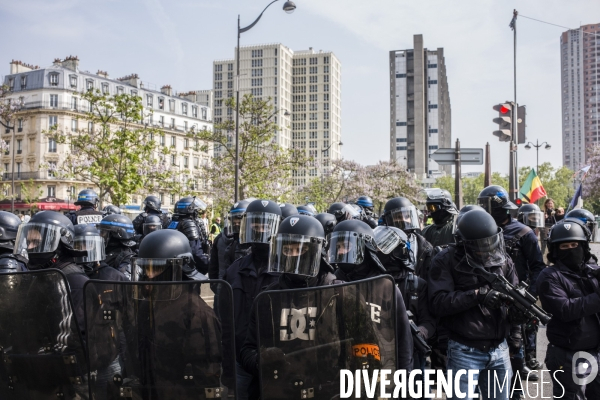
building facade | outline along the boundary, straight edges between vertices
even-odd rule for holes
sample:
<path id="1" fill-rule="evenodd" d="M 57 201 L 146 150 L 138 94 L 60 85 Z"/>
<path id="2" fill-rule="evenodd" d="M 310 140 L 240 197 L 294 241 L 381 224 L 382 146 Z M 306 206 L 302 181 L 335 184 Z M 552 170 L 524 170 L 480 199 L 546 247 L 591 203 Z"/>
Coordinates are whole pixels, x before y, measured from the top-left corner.
<path id="1" fill-rule="evenodd" d="M 58 144 L 42 133 L 57 125 L 67 133 L 93 128 L 86 125 L 85 114 L 90 108 L 78 95 L 82 92 L 97 88 L 103 93 L 112 95 L 125 93 L 142 97 L 144 124 L 157 127 L 165 133 L 158 139 L 161 145 L 170 147 L 169 161 L 172 168 L 199 170 L 203 164 L 210 162 L 212 147 L 203 152 L 205 144 L 186 137 L 186 133 L 198 129 L 212 129 L 211 108 L 197 102 L 195 92 L 175 94 L 169 85 L 163 86 L 160 91 L 148 89 L 136 74 L 117 79 L 110 79 L 106 72 L 99 71 L 95 74 L 80 70 L 78 57 L 68 57 L 64 60 L 56 59 L 51 67 L 43 68 L 36 67 L 17 61 L 11 62 L 10 72 L 3 81 L 12 91 L 10 97 L 21 98 L 24 104 L 16 116 L 14 133 L 9 130 L 3 130 L 2 139 L 9 143 L 9 150 L 2 155 L 3 181 L 11 181 L 14 173 L 16 198 L 21 199 L 32 184 L 41 189 L 41 197 L 65 199 L 72 202 L 83 188 L 94 188 L 90 182 L 58 178 L 53 171 L 63 162 L 70 150 L 67 144 Z M 177 200 L 176 196 L 158 192 L 153 194 L 160 196 L 165 207 L 170 208 Z M 143 199 L 141 194 L 132 194 L 131 203 L 140 204 Z M 13 151 L 14 155 L 14 170 L 12 164 Z"/>
<path id="2" fill-rule="evenodd" d="M 573 170 L 578 170 L 586 165 L 589 149 L 596 144 L 600 144 L 600 24 L 583 25 L 579 29 L 566 31 L 560 37 L 561 57 L 562 130 L 563 152 L 563 165 Z"/>
<path id="3" fill-rule="evenodd" d="M 240 48 L 240 75 L 239 79 L 240 99 L 247 93 L 264 100 L 270 99 L 276 112 L 274 121 L 278 126 L 275 139 L 280 146 L 305 150 L 307 156 L 315 160 L 314 164 L 305 170 L 294 171 L 293 184 L 299 186 L 306 184 L 311 179 L 329 171 L 331 160 L 341 159 L 341 65 L 334 53 L 312 50 L 294 51 L 281 44 L 264 45 L 246 46 Z M 225 103 L 228 97 L 235 97 L 236 58 L 228 60 L 220 60 L 213 63 L 214 120 L 216 124 L 228 119 L 235 120 L 235 109 L 228 108 Z M 235 138 L 232 136 L 228 145 L 233 147 Z M 221 150 L 215 146 L 215 154 Z"/>
<path id="4" fill-rule="evenodd" d="M 420 180 L 432 179 L 451 172 L 451 166 L 441 166 L 430 159 L 429 155 L 438 149 L 451 147 L 451 108 L 443 47 L 432 50 L 425 49 L 422 35 L 414 35 L 414 49 L 390 51 L 389 57 L 390 67 L 390 159 L 402 164 Z"/>

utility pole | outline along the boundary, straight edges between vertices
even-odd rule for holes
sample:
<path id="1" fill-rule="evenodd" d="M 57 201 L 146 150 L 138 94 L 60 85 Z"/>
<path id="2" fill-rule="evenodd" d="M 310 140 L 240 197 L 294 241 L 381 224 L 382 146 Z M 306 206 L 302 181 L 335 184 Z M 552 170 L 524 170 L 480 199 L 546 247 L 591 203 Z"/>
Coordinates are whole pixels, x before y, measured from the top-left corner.
<path id="1" fill-rule="evenodd" d="M 461 176 L 461 163 L 460 142 L 457 138 L 455 148 L 455 204 L 459 211 L 462 207 L 462 197 L 463 199 Z"/>
<path id="2" fill-rule="evenodd" d="M 512 116 L 512 137 L 510 142 L 509 177 L 509 196 L 511 201 L 515 201 L 518 195 L 517 193 L 519 186 L 517 169 L 518 171 L 517 152 L 518 147 L 517 144 L 517 112 L 518 108 L 517 97 L 517 51 L 516 53 L 517 45 L 517 20 L 518 12 L 515 8 L 513 12 L 513 17 L 509 26 L 512 28 L 514 35 L 513 51 L 514 55 L 514 101 Z"/>
<path id="3" fill-rule="evenodd" d="M 484 178 L 484 187 L 487 187 L 491 185 L 491 163 L 490 146 L 489 141 L 487 144 L 486 142 L 485 153 L 485 164 L 484 169 L 485 173 Z"/>

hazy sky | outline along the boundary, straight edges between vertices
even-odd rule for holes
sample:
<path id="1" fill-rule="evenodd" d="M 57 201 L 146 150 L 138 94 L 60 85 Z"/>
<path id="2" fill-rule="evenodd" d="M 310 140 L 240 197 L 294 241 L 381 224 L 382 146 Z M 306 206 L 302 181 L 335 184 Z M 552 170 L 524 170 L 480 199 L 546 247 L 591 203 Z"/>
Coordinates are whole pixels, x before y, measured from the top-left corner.
<path id="1" fill-rule="evenodd" d="M 389 77 L 388 54 L 390 50 L 412 48 L 413 34 L 423 34 L 426 48 L 444 47 L 452 111 L 452 137 L 460 139 L 462 147 L 483 147 L 488 140 L 492 146 L 492 170 L 505 173 L 508 169 L 508 144 L 499 142 L 491 133 L 495 129 L 493 105 L 513 98 L 513 34 L 508 25 L 515 7 L 522 15 L 574 28 L 581 24 L 600 23 L 600 0 L 548 0 L 510 1 L 472 0 L 452 1 L 430 0 L 296 0 L 297 10 L 290 16 L 281 10 L 284 0 L 272 5 L 255 27 L 242 35 L 241 44 L 281 43 L 295 50 L 312 48 L 333 51 L 342 63 L 342 126 L 343 156 L 368 165 L 389 158 Z M 95 72 L 99 69 L 108 72 L 111 79 L 137 72 L 142 80 L 158 87 L 168 83 L 177 91 L 212 88 L 212 60 L 232 58 L 236 41 L 237 14 L 241 14 L 242 26 L 251 23 L 267 4 L 269 0 L 0 0 L 0 33 L 4 40 L 0 53 L 0 75 L 8 74 L 11 59 L 45 67 L 51 65 L 54 58 L 78 55 L 81 69 Z M 540 149 L 540 163 L 548 161 L 559 167 L 562 163 L 559 37 L 563 29 L 519 17 L 518 24 L 518 101 L 527 106 L 527 139 L 551 142 L 551 151 Z M 535 150 L 526 151 L 521 144 L 518 164 L 535 166 Z M 463 170 L 483 170 L 478 165 Z"/>

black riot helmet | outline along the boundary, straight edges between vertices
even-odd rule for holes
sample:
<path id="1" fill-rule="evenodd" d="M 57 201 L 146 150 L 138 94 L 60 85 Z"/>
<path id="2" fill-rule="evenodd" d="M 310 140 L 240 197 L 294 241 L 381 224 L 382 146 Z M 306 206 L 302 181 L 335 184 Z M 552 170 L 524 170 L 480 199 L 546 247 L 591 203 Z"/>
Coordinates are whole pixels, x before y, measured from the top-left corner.
<path id="1" fill-rule="evenodd" d="M 161 207 L 162 205 L 160 199 L 156 196 L 151 195 L 146 197 L 142 203 L 143 208 L 146 213 L 150 210 L 161 212 Z"/>
<path id="2" fill-rule="evenodd" d="M 104 241 L 96 227 L 91 224 L 86 224 L 84 225 L 76 225 L 74 228 L 74 243 L 73 245 L 74 249 L 85 253 L 85 255 L 74 257 L 74 263 L 83 264 L 101 261 L 105 259 L 105 248 Z"/>
<path id="3" fill-rule="evenodd" d="M 412 232 L 417 229 L 420 229 L 419 218 L 416 208 L 409 199 L 402 197 L 397 197 L 387 201 L 384 207 L 383 219 L 386 225 L 390 226 L 394 226 L 407 232 Z"/>
<path id="4" fill-rule="evenodd" d="M 228 217 L 231 228 L 231 234 L 239 234 L 242 219 L 246 212 L 247 207 L 251 202 L 248 200 L 241 200 L 234 204 L 230 209 Z"/>
<path id="5" fill-rule="evenodd" d="M 584 260 L 588 260 L 591 255 L 589 248 L 589 242 L 591 234 L 588 228 L 581 220 L 574 218 L 570 219 L 564 219 L 560 221 L 551 228 L 548 239 L 548 260 L 555 263 L 556 261 L 560 243 L 572 242 L 576 242 L 584 249 Z"/>
<path id="6" fill-rule="evenodd" d="M 14 249 L 14 241 L 17 235 L 18 229 L 22 222 L 19 217 L 12 213 L 4 211 L 0 211 L 0 248 L 4 248 L 12 250 Z"/>
<path id="7" fill-rule="evenodd" d="M 207 206 L 203 201 L 195 197 L 185 197 L 176 202 L 174 209 L 175 214 L 196 216 L 201 212 L 206 210 Z"/>
<path id="8" fill-rule="evenodd" d="M 308 205 L 299 205 L 301 206 L 297 206 L 298 215 L 299 214 L 308 216 L 313 217 L 317 214 L 315 209 L 314 206 Z"/>
<path id="9" fill-rule="evenodd" d="M 270 242 L 270 238 L 276 235 L 280 224 L 282 215 L 281 210 L 278 204 L 272 201 L 266 200 L 254 200 L 247 206 L 246 211 L 241 223 L 240 230 L 240 236 L 239 240 L 240 244 L 251 243 L 262 243 L 266 244 Z"/>
<path id="10" fill-rule="evenodd" d="M 157 230 L 163 229 L 162 228 L 162 222 L 161 218 L 157 215 L 156 215 L 151 214 L 146 216 L 144 220 L 143 227 L 143 235 L 145 236 Z"/>
<path id="11" fill-rule="evenodd" d="M 353 207 L 351 205 L 340 202 L 336 202 L 331 204 L 327 211 L 329 213 L 335 216 L 337 221 L 340 222 L 344 220 L 355 219 L 360 219 L 360 213 Z"/>
<path id="12" fill-rule="evenodd" d="M 118 214 L 114 214 L 104 217 L 97 227 L 105 242 L 107 247 L 111 238 L 119 241 L 124 245 L 130 247 L 136 243 L 132 240 L 135 234 L 132 222 L 127 216 Z"/>
<path id="13" fill-rule="evenodd" d="M 518 209 L 517 220 L 520 222 L 532 228 L 532 229 L 544 227 L 545 225 L 545 221 L 544 214 L 536 204 L 524 204 Z"/>
<path id="14" fill-rule="evenodd" d="M 293 204 L 287 203 L 280 203 L 279 206 L 281 210 L 282 214 L 282 218 L 284 219 L 290 216 L 297 215 L 299 214 L 298 209 Z"/>
<path id="15" fill-rule="evenodd" d="M 337 220 L 333 214 L 327 213 L 320 213 L 315 216 L 315 217 L 321 224 L 324 230 L 326 236 L 328 236 L 334 229 L 337 223 Z"/>
<path id="16" fill-rule="evenodd" d="M 53 259 L 57 259 L 61 252 L 61 250 L 65 250 L 73 255 L 80 255 L 74 249 L 73 245 L 74 239 L 74 227 L 70 219 L 62 213 L 51 211 L 41 211 L 32 216 L 29 222 L 20 225 L 15 239 L 14 254 L 18 254 L 24 256 L 28 256 L 30 261 L 29 266 L 36 268 L 42 268 L 48 265 L 47 263 Z"/>
<path id="17" fill-rule="evenodd" d="M 105 216 L 113 214 L 122 214 L 122 212 L 120 208 L 116 206 L 112 205 L 108 205 L 103 208 L 103 215 Z"/>
<path id="18" fill-rule="evenodd" d="M 366 254 L 369 249 L 375 251 L 376 247 L 373 229 L 363 221 L 355 220 L 347 220 L 338 223 L 329 237 L 328 261 L 332 264 L 350 264 L 361 265 L 366 259 Z"/>
<path id="19" fill-rule="evenodd" d="M 591 234 L 590 241 L 599 241 L 598 233 L 598 226 L 596 220 L 594 216 L 590 211 L 583 209 L 576 209 L 566 213 L 565 220 L 573 219 L 577 219 L 583 222 L 587 227 Z"/>
<path id="20" fill-rule="evenodd" d="M 479 205 L 485 209 L 495 220 L 497 224 L 503 223 L 509 216 L 510 210 L 517 210 L 517 206 L 509 200 L 509 197 L 507 192 L 502 186 L 493 185 L 485 188 L 479 193 L 477 201 Z"/>
<path id="21" fill-rule="evenodd" d="M 466 205 L 461 208 L 455 220 L 455 228 L 454 232 L 456 230 L 456 226 L 460 220 L 463 215 L 469 211 L 477 209 L 478 210 L 486 211 L 481 206 L 475 205 Z"/>
<path id="22" fill-rule="evenodd" d="M 271 239 L 270 254 L 268 270 L 271 272 L 278 272 L 299 275 L 305 277 L 313 277 L 318 275 L 321 258 L 322 250 L 325 243 L 325 233 L 319 221 L 312 217 L 305 215 L 295 215 L 287 218 L 281 222 L 277 235 Z"/>
<path id="23" fill-rule="evenodd" d="M 458 244 L 463 246 L 465 250 L 467 262 L 474 268 L 490 268 L 496 266 L 502 266 L 506 261 L 505 251 L 502 230 L 497 226 L 493 217 L 483 210 L 474 209 L 463 214 L 457 224 L 455 234 Z"/>
<path id="24" fill-rule="evenodd" d="M 455 215 L 459 213 L 456 206 L 452 200 L 452 196 L 448 190 L 437 188 L 432 188 L 430 189 L 424 189 L 420 195 L 425 199 L 425 204 L 427 211 L 431 214 L 440 211 L 445 211 L 449 213 Z"/>
<path id="25" fill-rule="evenodd" d="M 138 256 L 132 259 L 133 267 L 132 276 L 132 280 L 162 282 L 174 282 L 183 281 L 183 274 L 197 274 L 194 263 L 191 249 L 188 238 L 181 232 L 174 230 L 160 230 L 151 233 L 143 238 L 139 246 Z M 165 292 L 164 288 L 156 291 L 163 297 L 167 296 L 171 298 L 177 298 L 181 292 L 181 286 L 174 285 L 168 287 L 169 292 Z M 147 295 L 143 288 L 138 295 Z"/>
<path id="26" fill-rule="evenodd" d="M 75 205 L 84 206 L 90 206 L 96 208 L 99 203 L 99 199 L 97 194 L 94 190 L 90 189 L 85 189 L 80 191 L 78 195 L 77 201 L 74 202 Z"/>
<path id="27" fill-rule="evenodd" d="M 363 195 L 363 196 L 358 197 L 356 204 L 360 206 L 362 208 L 369 211 L 373 212 L 374 207 L 372 199 L 368 196 Z"/>

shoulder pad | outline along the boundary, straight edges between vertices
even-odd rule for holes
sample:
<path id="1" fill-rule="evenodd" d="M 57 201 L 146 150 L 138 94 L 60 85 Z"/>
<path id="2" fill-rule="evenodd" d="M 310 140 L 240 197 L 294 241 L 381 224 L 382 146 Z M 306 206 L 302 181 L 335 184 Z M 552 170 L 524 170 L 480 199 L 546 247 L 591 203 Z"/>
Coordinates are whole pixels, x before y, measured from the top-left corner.
<path id="1" fill-rule="evenodd" d="M 24 264 L 18 261 L 14 257 L 10 256 L 4 256 L 0 257 L 0 273 L 9 273 L 26 271 Z"/>
<path id="2" fill-rule="evenodd" d="M 195 240 L 200 239 L 200 231 L 195 221 L 188 219 L 184 219 L 178 222 L 177 229 L 181 232 L 190 240 Z"/>

